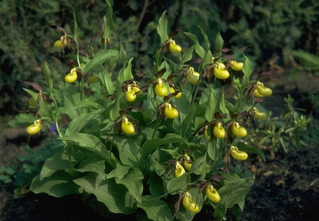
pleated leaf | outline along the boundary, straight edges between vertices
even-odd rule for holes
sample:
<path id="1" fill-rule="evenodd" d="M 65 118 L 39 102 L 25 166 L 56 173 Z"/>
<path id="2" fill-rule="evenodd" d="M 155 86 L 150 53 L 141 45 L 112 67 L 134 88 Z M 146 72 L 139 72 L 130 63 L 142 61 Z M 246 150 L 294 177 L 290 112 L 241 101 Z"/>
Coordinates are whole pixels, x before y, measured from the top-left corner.
<path id="1" fill-rule="evenodd" d="M 62 197 L 69 194 L 79 194 L 80 192 L 79 186 L 74 183 L 73 180 L 74 179 L 69 173 L 62 171 L 57 171 L 50 176 L 45 178 L 41 181 L 39 175 L 34 178 L 29 189 L 33 192 L 37 194 L 41 193 L 45 193 L 51 196 L 56 197 Z"/>
<path id="2" fill-rule="evenodd" d="M 112 179 L 106 179 L 101 175 L 94 173 L 92 173 L 82 177 L 74 180 L 75 183 L 80 186 L 88 193 L 92 194 L 96 196 L 97 200 L 104 204 L 112 213 L 116 213 L 131 214 L 134 212 L 133 207 L 135 200 L 131 196 L 125 186 L 118 184 Z"/>
<path id="3" fill-rule="evenodd" d="M 102 50 L 98 51 L 92 59 L 87 64 L 82 67 L 81 68 L 81 69 L 85 74 L 92 70 L 96 65 L 100 65 L 102 64 L 108 59 L 112 57 L 117 55 L 119 51 L 110 49 L 108 50 Z"/>
<path id="4" fill-rule="evenodd" d="M 168 134 L 163 138 L 157 138 L 150 140 L 146 140 L 142 147 L 140 149 L 140 153 L 144 159 L 145 158 L 146 158 L 151 154 L 160 146 L 171 143 L 183 143 L 188 145 L 188 141 L 184 138 L 176 134 Z"/>
<path id="5" fill-rule="evenodd" d="M 147 196 L 143 196 L 142 201 L 141 203 L 137 203 L 137 207 L 143 209 L 146 213 L 148 218 L 152 220 L 161 221 L 171 221 L 172 219 L 172 214 L 168 206 L 164 201 L 157 198 L 156 199 L 152 199 L 152 196 L 146 195 Z"/>
<path id="6" fill-rule="evenodd" d="M 69 135 L 65 135 L 61 138 L 60 139 L 64 141 L 70 141 L 74 143 L 78 146 L 87 150 L 91 151 L 96 154 L 100 156 L 104 159 L 106 160 L 110 160 L 110 154 L 107 150 L 102 140 L 95 136 L 90 134 L 80 133 L 76 133 Z"/>

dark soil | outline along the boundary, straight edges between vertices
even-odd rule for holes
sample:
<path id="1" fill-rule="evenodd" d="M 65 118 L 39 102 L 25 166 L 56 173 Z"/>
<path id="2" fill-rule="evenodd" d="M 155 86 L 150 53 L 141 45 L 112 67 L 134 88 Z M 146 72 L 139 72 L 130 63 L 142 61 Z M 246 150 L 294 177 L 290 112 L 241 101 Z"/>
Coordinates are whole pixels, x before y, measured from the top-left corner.
<path id="1" fill-rule="evenodd" d="M 266 163 L 253 160 L 251 167 L 252 171 L 255 171 L 256 176 L 256 180 L 246 200 L 243 216 L 243 220 L 274 220 L 287 221 L 285 220 L 303 221 L 318 220 L 316 213 L 319 209 L 319 181 L 318 177 L 319 169 L 319 151 L 316 147 L 309 149 L 296 149 L 286 154 L 276 154 L 273 159 L 268 153 Z"/>

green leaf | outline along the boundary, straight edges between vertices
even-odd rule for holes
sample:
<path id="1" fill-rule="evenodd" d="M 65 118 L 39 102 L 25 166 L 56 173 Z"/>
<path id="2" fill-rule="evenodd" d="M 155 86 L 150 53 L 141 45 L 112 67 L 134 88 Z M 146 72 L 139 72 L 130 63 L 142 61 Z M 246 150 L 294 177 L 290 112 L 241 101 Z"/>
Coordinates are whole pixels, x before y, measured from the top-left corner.
<path id="1" fill-rule="evenodd" d="M 192 59 L 192 57 L 195 46 L 194 45 L 192 46 L 185 51 L 182 55 L 182 63 L 184 63 Z"/>
<path id="2" fill-rule="evenodd" d="M 80 188 L 73 182 L 74 176 L 73 178 L 70 174 L 63 171 L 57 171 L 50 176 L 45 178 L 41 180 L 39 175 L 35 177 L 32 181 L 30 188 L 31 191 L 37 194 L 41 193 L 45 193 L 51 196 L 58 197 L 62 197 L 69 194 L 79 194 L 80 192 Z"/>
<path id="3" fill-rule="evenodd" d="M 195 45 L 194 43 L 196 53 L 202 58 L 204 58 L 205 54 L 206 54 L 204 49 L 203 48 L 199 43 L 197 37 L 193 34 L 188 32 L 184 32 L 185 35 L 189 38 L 195 42 Z"/>
<path id="4" fill-rule="evenodd" d="M 95 55 L 87 64 L 82 67 L 81 68 L 82 72 L 84 72 L 86 74 L 93 69 L 96 65 L 100 65 L 102 64 L 108 59 L 114 56 L 116 56 L 118 55 L 118 51 L 116 50 L 99 50 Z"/>
<path id="5" fill-rule="evenodd" d="M 53 114 L 51 109 L 51 105 L 46 102 L 43 97 L 40 97 L 40 101 L 39 104 L 40 108 L 38 112 L 38 114 L 42 117 L 40 118 L 45 118 L 49 121 L 51 122 L 54 119 Z M 34 91 L 24 88 L 22 89 L 24 90 L 31 95 L 34 100 L 37 100 L 39 95 L 39 94 L 34 92 Z"/>
<path id="6" fill-rule="evenodd" d="M 123 67 L 126 63 L 126 52 L 122 44 L 120 44 L 119 58 L 123 65 Z"/>
<path id="7" fill-rule="evenodd" d="M 80 94 L 77 87 L 76 86 L 62 83 L 60 83 L 60 90 L 62 94 L 64 103 L 65 111 L 66 114 L 72 119 L 73 119 L 79 115 L 80 111 L 74 108 L 74 107 L 76 103 L 80 102 L 81 99 Z"/>
<path id="8" fill-rule="evenodd" d="M 287 144 L 285 142 L 282 138 L 283 137 L 279 137 L 279 140 L 283 148 L 286 153 L 288 152 Z"/>
<path id="9" fill-rule="evenodd" d="M 186 116 L 182 122 L 181 126 L 182 130 L 182 134 L 184 137 L 188 137 L 191 136 L 192 131 L 194 124 L 194 119 L 196 119 L 198 117 L 202 117 L 205 112 L 205 107 L 202 105 L 198 105 L 194 104 L 193 106 L 189 106 L 185 108 L 187 109 L 191 109 L 191 112 Z"/>
<path id="10" fill-rule="evenodd" d="M 134 137 L 125 137 L 125 139 L 122 138 L 124 137 L 114 136 L 114 143 L 117 148 L 119 152 L 119 156 L 122 163 L 129 166 L 138 168 L 142 171 L 143 171 L 146 165 L 145 158 L 142 158 L 140 153 L 139 152 L 139 147 L 135 142 L 135 141 Z"/>
<path id="11" fill-rule="evenodd" d="M 223 48 L 224 42 L 223 38 L 221 37 L 220 32 L 218 32 L 216 37 L 215 40 L 215 50 L 219 50 Z"/>
<path id="12" fill-rule="evenodd" d="M 116 121 L 116 120 L 120 115 L 119 110 L 120 112 L 120 99 L 123 93 L 121 88 L 122 86 L 122 84 L 121 84 L 119 79 L 117 79 L 116 97 L 114 103 L 109 107 L 111 107 L 110 116 L 111 120 Z"/>
<path id="13" fill-rule="evenodd" d="M 119 164 L 120 163 L 117 163 L 116 168 L 110 172 L 107 176 L 107 179 L 114 178 L 123 179 L 124 177 L 129 171 L 132 167 Z"/>
<path id="14" fill-rule="evenodd" d="M 148 218 L 152 220 L 161 221 L 171 221 L 172 219 L 172 215 L 170 210 L 168 206 L 165 202 L 161 200 L 148 195 L 144 195 L 146 196 L 143 196 L 142 201 L 141 203 L 137 203 L 137 207 L 143 209 L 146 213 Z"/>
<path id="15" fill-rule="evenodd" d="M 171 158 L 174 159 L 178 158 L 178 157 L 182 155 L 176 150 L 168 149 L 161 149 L 161 151 L 164 151 L 170 154 Z"/>
<path id="16" fill-rule="evenodd" d="M 183 174 L 183 175 L 179 177 L 175 177 L 168 181 L 167 186 L 167 191 L 168 193 L 173 195 L 175 194 L 185 192 L 188 187 L 188 186 L 191 182 L 190 173 L 187 172 Z"/>
<path id="17" fill-rule="evenodd" d="M 76 15 L 74 8 L 73 9 L 73 13 L 74 23 L 74 27 L 73 40 L 76 41 L 77 41 L 78 35 L 78 27 Z"/>
<path id="18" fill-rule="evenodd" d="M 143 185 L 142 181 L 144 177 L 141 171 L 136 168 L 134 168 L 126 166 L 119 164 L 118 163 L 116 169 L 111 172 L 107 177 L 107 179 L 114 178 L 117 184 L 121 184 L 125 186 L 129 191 L 132 196 L 137 202 L 141 202 L 142 198 L 143 189 Z"/>
<path id="19" fill-rule="evenodd" d="M 142 146 L 139 151 L 142 157 L 145 158 L 146 158 L 154 152 L 157 148 L 158 147 L 167 144 L 175 143 L 184 144 L 188 145 L 188 141 L 184 138 L 176 134 L 173 134 L 169 133 L 163 138 L 157 138 L 150 140 L 146 140 L 144 144 Z"/>
<path id="20" fill-rule="evenodd" d="M 210 141 L 208 142 L 207 149 L 208 156 L 213 160 L 214 160 L 214 161 L 218 159 L 218 155 L 219 143 L 218 144 L 217 139 L 216 137 L 212 137 Z"/>
<path id="21" fill-rule="evenodd" d="M 135 200 L 131 196 L 125 186 L 117 184 L 113 179 L 107 179 L 105 180 L 103 176 L 95 173 L 92 173 L 82 177 L 74 180 L 75 183 L 80 186 L 88 193 L 92 194 L 96 196 L 97 200 L 104 204 L 112 213 L 122 213 L 127 215 L 134 213 L 133 207 Z"/>
<path id="22" fill-rule="evenodd" d="M 93 69 L 93 70 L 97 77 L 101 80 L 102 84 L 103 85 L 107 95 L 109 95 L 113 93 L 115 89 L 114 89 L 115 87 L 113 82 L 111 78 L 111 73 L 110 73 L 104 68 L 102 64 L 97 64 Z"/>
<path id="23" fill-rule="evenodd" d="M 197 39 L 196 35 L 193 34 L 189 32 L 184 32 L 185 35 L 189 38 L 196 43 L 198 43 L 198 39 Z"/>
<path id="24" fill-rule="evenodd" d="M 76 145 L 80 147 L 90 151 L 100 156 L 104 159 L 109 161 L 111 156 L 110 153 L 106 148 L 104 142 L 99 138 L 95 136 L 90 134 L 80 133 L 73 133 L 75 134 L 65 135 L 61 138 L 58 138 L 64 141 L 70 141 L 74 143 Z"/>
<path id="25" fill-rule="evenodd" d="M 120 71 L 118 79 L 120 81 L 118 81 L 121 86 L 122 86 L 123 82 L 127 80 L 130 80 L 134 78 L 132 74 L 132 62 L 133 58 L 131 58 L 128 62 L 126 66 L 126 68 L 124 65 Z"/>
<path id="26" fill-rule="evenodd" d="M 213 121 L 215 112 L 216 112 L 216 107 L 219 101 L 219 96 L 217 92 L 214 89 L 210 88 L 210 93 L 207 104 L 206 103 L 205 117 L 209 123 L 210 122 Z"/>
<path id="27" fill-rule="evenodd" d="M 88 154 L 90 155 L 86 155 L 86 158 L 80 161 L 80 163 L 76 165 L 76 171 L 83 172 L 93 172 L 103 175 L 101 174 L 105 174 L 105 160 L 101 159 L 102 158 L 98 156 L 93 154 Z"/>
<path id="28" fill-rule="evenodd" d="M 262 158 L 265 163 L 266 161 L 266 159 L 263 151 L 258 146 L 252 145 L 246 145 L 245 143 L 241 142 L 240 141 L 237 145 L 238 149 L 243 151 L 257 154 L 258 156 Z"/>
<path id="29" fill-rule="evenodd" d="M 100 109 L 98 110 L 91 111 L 88 113 L 84 113 L 73 119 L 69 125 L 65 133 L 65 135 L 68 135 L 73 134 L 79 132 L 92 120 L 102 120 L 102 115 L 100 114 L 104 112 L 104 109 Z"/>
<path id="30" fill-rule="evenodd" d="M 219 202 L 217 206 L 214 208 L 214 212 L 213 214 L 214 218 L 216 218 L 218 220 L 223 220 L 224 216 L 225 217 L 227 210 L 226 202 L 225 201 L 223 202 Z"/>
<path id="31" fill-rule="evenodd" d="M 115 28 L 113 20 L 113 9 L 110 1 L 108 0 L 106 0 L 107 6 L 108 4 L 108 9 L 107 16 L 104 16 L 103 19 L 104 24 L 103 37 L 104 38 L 106 39 L 107 38 L 114 32 Z"/>
<path id="32" fill-rule="evenodd" d="M 150 192 L 152 196 L 157 197 L 164 193 L 164 189 L 163 185 L 162 178 L 160 177 L 155 173 L 151 173 L 148 179 L 147 178 L 147 183 L 149 186 Z"/>
<path id="33" fill-rule="evenodd" d="M 233 207 L 235 205 L 242 202 L 245 198 L 254 182 L 255 177 L 254 176 L 246 178 L 241 179 L 238 175 L 233 173 L 229 174 L 224 174 L 224 173 L 221 175 L 225 177 L 224 181 L 223 179 L 224 184 L 218 191 L 221 197 L 221 201 L 220 202 L 221 204 L 225 203 L 227 208 Z"/>
<path id="34" fill-rule="evenodd" d="M 210 51 L 210 42 L 204 30 L 199 26 L 198 26 L 204 39 L 205 49 L 206 52 Z"/>
<path id="35" fill-rule="evenodd" d="M 102 106 L 93 100 L 88 98 L 86 99 L 84 99 L 77 103 L 77 104 L 73 107 L 77 109 L 80 108 L 87 108 L 96 110 L 99 109 L 103 108 Z"/>
<path id="36" fill-rule="evenodd" d="M 219 102 L 219 108 L 222 113 L 225 114 L 229 115 L 229 112 L 227 108 L 226 107 L 224 93 L 223 91 L 222 96 Z"/>
<path id="37" fill-rule="evenodd" d="M 317 70 L 319 69 L 319 56 L 310 53 L 306 51 L 299 50 L 297 51 L 291 51 L 291 55 L 297 58 L 298 60 L 302 65 L 303 66 L 307 66 L 312 67 Z"/>
<path id="38" fill-rule="evenodd" d="M 201 69 L 205 70 L 203 69 L 207 68 L 208 64 L 210 64 L 212 59 L 212 54 L 210 50 L 208 50 L 205 54 L 204 58 L 203 59 L 203 60 L 200 65 Z"/>
<path id="39" fill-rule="evenodd" d="M 242 55 L 246 58 L 245 59 L 242 70 L 244 74 L 244 81 L 247 85 L 249 81 L 249 79 L 250 77 L 253 72 L 253 68 L 251 63 L 249 59 L 244 55 Z"/>
<path id="40" fill-rule="evenodd" d="M 49 66 L 48 68 L 47 62 L 45 62 L 43 70 L 43 73 L 45 77 L 46 81 L 48 85 L 48 93 L 50 98 L 52 99 L 53 97 L 53 84 L 50 74 Z"/>
<path id="41" fill-rule="evenodd" d="M 168 22 L 166 18 L 166 12 L 165 10 L 159 20 L 159 22 L 157 28 L 157 33 L 159 34 L 161 41 L 162 45 L 166 40 L 168 40 L 167 28 L 168 28 L 167 26 Z"/>
<path id="42" fill-rule="evenodd" d="M 84 159 L 85 155 L 82 153 L 74 153 L 70 156 L 63 150 L 62 150 L 53 155 L 52 157 L 47 159 L 44 164 L 41 170 L 39 178 L 41 182 L 43 179 L 49 177 L 54 173 L 57 171 L 60 171 L 73 169 L 74 165 L 78 162 Z"/>

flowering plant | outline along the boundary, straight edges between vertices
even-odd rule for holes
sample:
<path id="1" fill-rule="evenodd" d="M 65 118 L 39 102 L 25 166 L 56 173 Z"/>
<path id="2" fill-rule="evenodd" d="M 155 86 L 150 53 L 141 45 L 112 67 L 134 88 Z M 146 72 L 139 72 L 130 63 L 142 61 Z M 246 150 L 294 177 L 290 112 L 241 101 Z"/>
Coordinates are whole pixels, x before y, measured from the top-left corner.
<path id="1" fill-rule="evenodd" d="M 193 43 L 187 50 L 180 45 L 174 36 L 181 34 L 181 28 L 167 35 L 168 23 L 164 12 L 159 20 L 157 29 L 162 44 L 155 53 L 152 73 L 137 75 L 132 74 L 132 59 L 127 59 L 124 47 L 114 35 L 115 25 L 113 24 L 111 4 L 107 1 L 109 7 L 108 16 L 104 18 L 104 27 L 100 34 L 102 49 L 88 56 L 89 52 L 81 54 L 76 16 L 73 36 L 60 27 L 52 25 L 54 29 L 63 31 L 63 37 L 54 44 L 71 64 L 70 71 L 54 90 L 50 68 L 46 63 L 43 71 L 48 86 L 45 92 L 36 82 L 24 82 L 35 90 L 25 89 L 36 103 L 37 108 L 34 112 L 39 119 L 26 130 L 31 135 L 40 131 L 42 124 L 50 136 L 51 132 L 46 125 L 54 123 L 57 133 L 56 142 L 63 142 L 64 148 L 46 161 L 39 175 L 33 179 L 30 189 L 35 193 L 46 193 L 55 197 L 61 197 L 68 194 L 81 194 L 86 202 L 106 217 L 112 214 L 132 214 L 143 211 L 139 216 L 146 216 L 151 220 L 191 220 L 204 208 L 213 207 L 215 218 L 219 220 L 224 218 L 228 208 L 238 215 L 243 209 L 245 199 L 254 181 L 254 176 L 248 172 L 241 171 L 237 163 L 247 159 L 249 154 L 256 154 L 264 159 L 263 151 L 249 142 L 249 134 L 256 128 L 252 125 L 264 114 L 256 111 L 255 105 L 271 94 L 271 90 L 261 82 L 260 78 L 273 72 L 269 70 L 260 73 L 255 81 L 250 79 L 253 69 L 249 60 L 244 54 L 244 47 L 237 50 L 223 49 L 223 39 L 219 33 L 215 39 L 215 51 L 210 51 L 210 42 L 204 30 L 200 29 L 204 41 L 202 46 L 195 35 L 188 32 L 183 32 Z M 234 101 L 227 100 L 220 84 L 230 81 L 236 90 Z M 66 114 L 69 120 L 68 127 L 63 127 L 58 123 L 60 114 Z M 63 102 L 57 102 L 55 91 L 61 92 Z M 64 55 L 66 47 L 70 47 L 75 53 L 68 55 Z M 108 48 L 113 40 L 115 48 Z M 92 95 L 88 90 L 99 92 Z"/>

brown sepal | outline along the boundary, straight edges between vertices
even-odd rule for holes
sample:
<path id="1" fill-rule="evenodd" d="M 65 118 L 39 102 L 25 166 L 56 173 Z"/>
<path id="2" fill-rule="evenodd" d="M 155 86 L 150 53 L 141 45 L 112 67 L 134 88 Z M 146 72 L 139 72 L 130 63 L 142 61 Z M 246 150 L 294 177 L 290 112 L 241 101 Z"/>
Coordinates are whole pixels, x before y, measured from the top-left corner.
<path id="1" fill-rule="evenodd" d="M 263 77 L 266 76 L 272 75 L 274 73 L 280 69 L 266 69 L 268 70 L 261 71 L 259 72 L 256 80 L 258 80 Z"/>
<path id="2" fill-rule="evenodd" d="M 166 71 L 166 67 L 163 68 L 156 73 L 155 74 L 156 78 L 160 78 L 164 75 Z"/>
<path id="3" fill-rule="evenodd" d="M 193 65 L 194 64 L 198 64 L 202 62 L 203 60 L 203 58 L 198 57 L 200 58 L 196 58 L 192 60 L 191 60 L 188 66 L 189 67 Z"/>
<path id="4" fill-rule="evenodd" d="M 179 30 L 180 32 L 184 26 L 183 24 L 181 27 L 175 30 L 171 33 L 170 32 L 169 39 L 172 39 L 177 33 L 178 35 Z"/>
<path id="5" fill-rule="evenodd" d="M 212 181 L 220 182 L 221 181 L 227 178 L 225 178 L 225 177 L 220 174 L 217 174 L 213 176 L 209 179 Z"/>
<path id="6" fill-rule="evenodd" d="M 248 47 L 252 47 L 250 46 L 243 46 L 237 49 L 240 51 L 243 51 L 247 49 Z"/>
<path id="7" fill-rule="evenodd" d="M 53 24 L 48 26 L 50 27 L 50 28 L 59 30 L 62 31 L 66 36 L 67 33 L 65 29 L 59 26 Z"/>
<path id="8" fill-rule="evenodd" d="M 20 80 L 21 82 L 29 86 L 33 86 L 32 87 L 39 92 L 42 92 L 42 88 L 38 83 L 34 82 L 30 82 L 22 80 Z"/>
<path id="9" fill-rule="evenodd" d="M 216 112 L 214 115 L 214 116 L 216 119 L 227 118 L 227 114 L 219 113 L 221 112 Z"/>
<path id="10" fill-rule="evenodd" d="M 172 73 L 172 74 L 167 77 L 167 81 L 170 82 L 171 82 L 173 78 L 179 74 L 182 70 L 178 70 Z"/>

